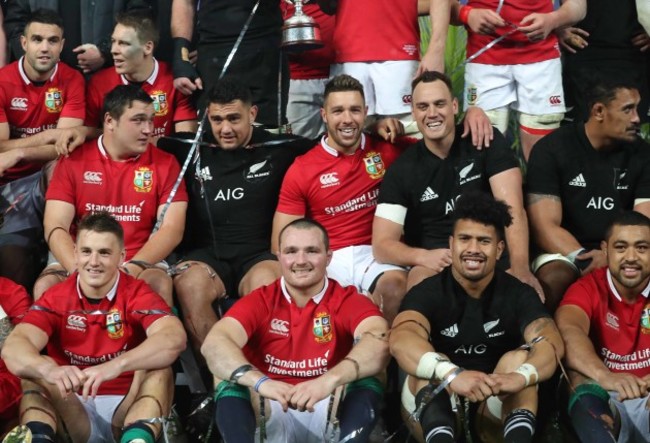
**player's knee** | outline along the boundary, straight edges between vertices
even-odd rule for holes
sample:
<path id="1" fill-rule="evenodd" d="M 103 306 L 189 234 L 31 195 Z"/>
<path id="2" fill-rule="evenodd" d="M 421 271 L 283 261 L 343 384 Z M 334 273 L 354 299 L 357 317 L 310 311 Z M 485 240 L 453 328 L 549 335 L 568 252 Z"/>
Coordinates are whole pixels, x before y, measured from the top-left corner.
<path id="1" fill-rule="evenodd" d="M 495 127 L 503 134 L 505 134 L 508 128 L 509 110 L 507 107 L 500 107 L 495 109 L 483 110 L 494 127 Z"/>
<path id="2" fill-rule="evenodd" d="M 373 294 L 381 294 L 383 298 L 396 299 L 401 300 L 406 292 L 407 273 L 400 271 L 387 271 L 381 275 L 373 291 Z"/>
<path id="3" fill-rule="evenodd" d="M 510 351 L 506 352 L 499 360 L 495 369 L 495 373 L 507 373 L 512 372 L 522 365 L 525 362 L 529 355 L 527 351 L 520 349 Z"/>
<path id="4" fill-rule="evenodd" d="M 225 292 L 224 286 L 221 280 L 211 268 L 204 264 L 200 263 L 191 263 L 187 262 L 181 264 L 176 267 L 180 271 L 174 276 L 173 284 L 179 299 L 184 304 L 210 304 L 217 298 L 219 294 Z"/>
<path id="5" fill-rule="evenodd" d="M 534 135 L 545 135 L 553 131 L 559 127 L 565 113 L 557 113 L 537 115 L 523 113 L 519 113 L 519 122 L 521 130 Z"/>

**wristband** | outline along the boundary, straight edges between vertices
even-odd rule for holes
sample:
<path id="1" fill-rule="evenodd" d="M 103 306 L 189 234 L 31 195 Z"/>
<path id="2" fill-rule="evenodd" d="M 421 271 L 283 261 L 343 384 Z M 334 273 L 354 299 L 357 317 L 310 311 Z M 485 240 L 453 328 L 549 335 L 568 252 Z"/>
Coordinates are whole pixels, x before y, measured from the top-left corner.
<path id="1" fill-rule="evenodd" d="M 264 375 L 255 383 L 254 387 L 254 391 L 259 393 L 259 388 L 265 381 L 269 380 L 269 377 L 265 375 Z"/>
<path id="2" fill-rule="evenodd" d="M 468 25 L 468 18 L 469 14 L 473 8 L 473 7 L 466 5 L 464 5 L 460 7 L 458 18 L 459 22 L 460 22 L 464 25 Z"/>
<path id="3" fill-rule="evenodd" d="M 427 379 L 431 379 L 435 377 L 440 379 L 450 370 L 457 366 L 452 364 L 448 359 L 435 352 L 426 352 L 420 359 L 415 374 L 418 378 Z M 438 375 L 437 367 L 442 364 L 445 371 L 439 376 Z"/>
<path id="4" fill-rule="evenodd" d="M 459 368 L 458 366 L 447 360 L 443 360 L 438 363 L 435 369 L 433 377 L 437 380 L 443 380 L 446 374 L 447 374 L 451 371 Z"/>
<path id="5" fill-rule="evenodd" d="M 2 307 L 1 305 L 0 308 L 0 320 L 4 320 L 3 319 L 8 317 L 7 313 L 6 313 Z"/>
<path id="6" fill-rule="evenodd" d="M 172 38 L 174 49 L 172 63 L 172 67 L 174 78 L 186 77 L 193 81 L 199 76 L 194 66 L 190 63 L 189 54 L 189 50 L 191 42 L 183 37 Z"/>
<path id="7" fill-rule="evenodd" d="M 565 256 L 568 260 L 575 264 L 577 256 L 582 254 L 583 253 L 587 252 L 587 249 L 581 247 L 581 248 L 578 249 L 571 252 Z"/>
<path id="8" fill-rule="evenodd" d="M 237 384 L 239 379 L 242 376 L 247 372 L 251 371 L 252 370 L 257 370 L 255 367 L 250 364 L 246 364 L 239 367 L 233 371 L 229 379 L 230 383 Z"/>
<path id="9" fill-rule="evenodd" d="M 360 371 L 360 367 L 358 362 L 354 359 L 349 357 L 346 357 L 341 360 L 346 360 L 351 362 L 354 364 L 356 373 L 355 380 L 354 378 L 355 381 L 359 379 Z"/>
<path id="10" fill-rule="evenodd" d="M 518 368 L 514 372 L 524 376 L 525 380 L 526 380 L 525 387 L 538 383 L 539 377 L 537 369 L 533 365 L 528 363 L 524 363 Z"/>

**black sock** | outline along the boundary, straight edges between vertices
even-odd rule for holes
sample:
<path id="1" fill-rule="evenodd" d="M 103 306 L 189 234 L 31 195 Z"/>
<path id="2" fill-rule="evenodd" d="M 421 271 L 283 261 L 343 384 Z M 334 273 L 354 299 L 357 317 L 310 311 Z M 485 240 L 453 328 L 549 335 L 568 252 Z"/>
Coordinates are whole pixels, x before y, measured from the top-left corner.
<path id="1" fill-rule="evenodd" d="M 56 434 L 54 429 L 49 425 L 43 422 L 37 421 L 31 421 L 26 424 L 32 434 L 32 443 L 51 443 L 55 441 Z"/>
<path id="2" fill-rule="evenodd" d="M 254 443 L 256 424 L 254 411 L 250 401 L 243 398 L 226 396 L 221 398 L 216 401 L 216 405 L 215 420 L 220 433 L 225 443 Z"/>
<path id="3" fill-rule="evenodd" d="M 504 443 L 526 443 L 531 442 L 535 431 L 536 420 L 535 416 L 531 411 L 524 409 L 514 409 L 506 418 L 504 424 Z"/>
<path id="4" fill-rule="evenodd" d="M 349 391 L 343 401 L 340 412 L 341 422 L 340 435 L 342 440 L 354 432 L 356 436 L 346 441 L 355 442 L 365 442 L 372 431 L 379 418 L 379 405 L 382 397 L 375 391 L 371 389 L 364 389 L 360 388 Z"/>
<path id="5" fill-rule="evenodd" d="M 571 423 L 580 441 L 592 443 L 611 442 L 617 440 L 614 436 L 614 418 L 610 409 L 608 402 L 599 396 L 590 394 L 582 394 L 573 404 L 569 412 Z"/>
<path id="6" fill-rule="evenodd" d="M 422 410 L 418 419 L 421 426 L 424 439 L 426 443 L 454 443 L 454 434 L 455 416 L 452 410 L 448 391 L 444 390 L 429 400 Z M 431 394 L 434 390 L 434 386 L 428 385 L 420 390 L 416 395 L 415 404 L 418 405 L 423 401 L 425 397 Z"/>

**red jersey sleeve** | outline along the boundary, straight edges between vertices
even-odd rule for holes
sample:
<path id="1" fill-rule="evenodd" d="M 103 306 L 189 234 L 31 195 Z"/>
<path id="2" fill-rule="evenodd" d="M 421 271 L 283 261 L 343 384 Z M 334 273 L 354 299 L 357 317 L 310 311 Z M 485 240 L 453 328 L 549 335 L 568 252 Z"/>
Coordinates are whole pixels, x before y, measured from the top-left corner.
<path id="1" fill-rule="evenodd" d="M 89 81 L 86 93 L 86 117 L 84 123 L 84 125 L 88 127 L 97 128 L 102 126 L 101 112 L 103 107 L 103 100 L 104 96 L 99 85 L 100 78 L 96 75 L 91 77 L 90 81 Z"/>
<path id="2" fill-rule="evenodd" d="M 165 177 L 161 190 L 159 205 L 165 204 L 177 180 L 180 173 L 180 166 L 175 158 L 170 154 L 159 151 L 164 154 L 166 166 L 162 168 L 163 174 L 160 174 Z M 188 197 L 184 180 L 182 180 L 172 201 L 175 202 L 184 202 L 188 201 Z"/>
<path id="3" fill-rule="evenodd" d="M 23 316 L 28 310 L 30 306 L 30 299 L 26 290 L 20 285 L 7 278 L 0 277 L 0 305 L 9 317 L 11 321 L 14 325 L 19 323 L 22 320 Z"/>
<path id="4" fill-rule="evenodd" d="M 77 71 L 70 68 L 67 75 L 70 75 L 70 81 L 66 92 L 68 96 L 63 106 L 60 116 L 60 118 L 74 118 L 84 120 L 86 112 L 85 83 L 83 76 Z"/>
<path id="5" fill-rule="evenodd" d="M 157 294 L 143 281 L 130 278 L 123 273 L 120 278 L 125 279 L 125 283 L 129 283 L 128 291 L 130 292 L 128 314 L 134 322 L 140 324 L 144 331 L 156 321 L 161 318 L 173 315 L 169 307 L 161 297 Z"/>
<path id="6" fill-rule="evenodd" d="M 27 312 L 22 321 L 24 323 L 33 325 L 41 329 L 50 338 L 55 332 L 59 323 L 59 317 L 64 314 L 57 311 L 54 297 L 55 292 L 50 289 L 44 293 L 42 297 L 34 303 L 34 305 Z"/>
<path id="7" fill-rule="evenodd" d="M 580 279 L 571 285 L 565 294 L 561 302 L 560 306 L 569 305 L 575 305 L 584 311 L 590 319 L 594 313 L 594 295 L 598 293 L 598 291 L 593 284 L 593 275 L 588 276 Z"/>
<path id="8" fill-rule="evenodd" d="M 306 180 L 300 175 L 301 167 L 301 163 L 298 158 L 287 171 L 283 180 L 278 200 L 277 211 L 282 213 L 301 216 L 307 214 L 307 191 L 304 187 L 306 186 Z"/>
<path id="9" fill-rule="evenodd" d="M 360 294 L 352 287 L 345 288 L 347 294 L 344 303 L 341 304 L 341 309 L 337 314 L 337 318 L 341 319 L 344 325 L 345 329 L 349 331 L 352 336 L 355 330 L 362 321 L 373 316 L 383 317 L 378 307 L 368 298 Z"/>
<path id="10" fill-rule="evenodd" d="M 174 91 L 174 108 L 173 121 L 178 122 L 197 119 L 197 113 L 194 107 L 191 102 L 190 97 L 183 94 L 178 91 Z"/>
<path id="11" fill-rule="evenodd" d="M 238 321 L 243 327 L 249 339 L 253 335 L 263 319 L 268 318 L 268 306 L 266 302 L 262 288 L 259 288 L 244 297 L 239 299 L 227 312 L 225 316 Z"/>
<path id="12" fill-rule="evenodd" d="M 71 175 L 72 170 L 74 166 L 68 157 L 64 157 L 58 160 L 51 180 L 46 193 L 46 200 L 59 200 L 75 205 L 75 200 L 76 189 L 75 182 Z M 85 145 L 84 146 L 77 149 L 83 149 Z"/>

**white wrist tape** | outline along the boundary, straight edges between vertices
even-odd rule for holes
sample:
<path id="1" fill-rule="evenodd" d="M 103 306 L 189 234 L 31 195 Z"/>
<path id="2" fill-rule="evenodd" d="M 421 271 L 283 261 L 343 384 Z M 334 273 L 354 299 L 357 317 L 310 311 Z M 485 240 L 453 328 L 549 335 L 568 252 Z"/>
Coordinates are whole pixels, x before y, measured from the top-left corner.
<path id="1" fill-rule="evenodd" d="M 528 363 L 524 363 L 518 368 L 514 372 L 524 376 L 526 382 L 525 386 L 527 387 L 538 382 L 539 378 L 537 369 L 533 365 Z"/>
<path id="2" fill-rule="evenodd" d="M 434 374 L 434 378 L 439 381 L 443 380 L 445 376 L 452 371 L 459 368 L 458 366 L 449 361 L 440 361 L 436 367 Z"/>
<path id="3" fill-rule="evenodd" d="M 441 359 L 440 355 L 435 352 L 428 352 L 423 354 L 419 361 L 418 365 L 416 369 L 416 376 L 419 378 L 428 380 L 432 378 L 434 374 L 436 367 Z"/>
<path id="4" fill-rule="evenodd" d="M 1 305 L 0 307 L 0 320 L 1 320 L 8 317 L 8 316 L 4 310 L 3 309 Z"/>

